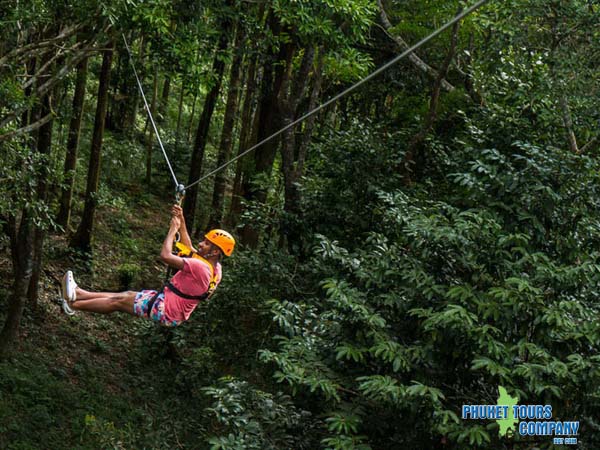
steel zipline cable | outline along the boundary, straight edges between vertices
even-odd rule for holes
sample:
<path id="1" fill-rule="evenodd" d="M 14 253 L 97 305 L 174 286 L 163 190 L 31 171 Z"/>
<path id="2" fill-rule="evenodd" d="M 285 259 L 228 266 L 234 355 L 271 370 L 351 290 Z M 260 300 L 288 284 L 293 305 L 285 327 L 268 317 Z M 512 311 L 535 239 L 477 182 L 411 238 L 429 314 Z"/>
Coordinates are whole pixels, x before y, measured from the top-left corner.
<path id="1" fill-rule="evenodd" d="M 481 0 L 459 14 L 444 25 L 416 44 L 406 50 L 367 76 L 322 104 L 274 133 L 241 153 L 238 155 L 185 187 L 187 189 L 199 183 L 205 179 L 220 171 L 247 154 L 291 128 L 317 113 L 378 75 L 444 31 L 489 1 L 490 0 Z"/>
<path id="2" fill-rule="evenodd" d="M 179 192 L 181 184 L 178 181 L 165 150 L 159 133 L 143 90 L 143 88 L 137 72 L 129 46 L 124 34 L 122 34 L 123 39 L 129 58 L 139 90 L 143 99 L 144 104 L 153 128 L 164 157 L 169 169 L 177 190 Z"/>
<path id="3" fill-rule="evenodd" d="M 478 2 L 458 14 L 452 19 L 429 35 L 377 69 L 373 72 L 312 110 L 280 129 L 266 138 L 247 149 L 225 163 L 186 186 L 179 184 L 169 161 L 156 127 L 133 62 L 130 50 L 123 34 L 123 39 L 128 52 L 135 76 L 148 113 L 162 151 L 174 181 L 176 185 L 176 189 L 179 194 L 183 193 L 185 189 L 192 187 L 227 167 L 234 162 L 298 124 L 317 113 L 372 79 L 389 68 L 408 55 L 412 53 L 431 40 L 485 4 L 490 0 L 479 0 Z"/>

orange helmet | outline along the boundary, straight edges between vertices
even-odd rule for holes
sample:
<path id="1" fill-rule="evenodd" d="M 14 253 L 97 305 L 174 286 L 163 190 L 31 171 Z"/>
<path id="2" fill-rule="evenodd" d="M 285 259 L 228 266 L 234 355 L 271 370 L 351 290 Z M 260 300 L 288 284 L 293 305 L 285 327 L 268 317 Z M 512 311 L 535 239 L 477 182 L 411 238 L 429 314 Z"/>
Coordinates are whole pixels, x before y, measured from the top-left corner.
<path id="1" fill-rule="evenodd" d="M 229 257 L 232 253 L 235 245 L 235 240 L 231 234 L 221 229 L 214 229 L 205 234 L 205 238 L 212 243 L 222 250 L 225 255 Z"/>

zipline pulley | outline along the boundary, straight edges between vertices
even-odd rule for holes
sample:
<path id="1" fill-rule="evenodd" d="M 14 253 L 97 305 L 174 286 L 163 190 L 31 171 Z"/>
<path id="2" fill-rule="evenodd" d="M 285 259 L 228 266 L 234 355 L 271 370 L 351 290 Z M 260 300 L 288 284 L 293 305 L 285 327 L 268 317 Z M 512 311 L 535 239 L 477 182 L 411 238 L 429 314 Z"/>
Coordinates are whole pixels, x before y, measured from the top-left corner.
<path id="1" fill-rule="evenodd" d="M 175 201 L 178 206 L 181 206 L 183 200 L 185 196 L 185 188 L 183 184 L 177 184 L 175 195 Z M 175 239 L 175 243 L 178 244 L 180 240 L 181 236 L 179 232 L 177 232 L 176 235 Z"/>
<path id="2" fill-rule="evenodd" d="M 181 206 L 181 204 L 185 196 L 185 188 L 183 184 L 178 184 L 176 188 L 175 197 L 175 198 L 177 205 Z"/>

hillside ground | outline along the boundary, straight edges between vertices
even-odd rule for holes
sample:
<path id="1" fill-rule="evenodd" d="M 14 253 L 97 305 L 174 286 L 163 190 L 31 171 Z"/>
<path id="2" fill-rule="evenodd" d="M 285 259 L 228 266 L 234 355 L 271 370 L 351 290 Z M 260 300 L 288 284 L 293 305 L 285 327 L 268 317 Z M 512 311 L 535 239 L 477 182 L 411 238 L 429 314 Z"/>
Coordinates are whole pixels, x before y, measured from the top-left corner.
<path id="1" fill-rule="evenodd" d="M 68 252 L 66 238 L 57 232 L 47 237 L 41 294 L 37 305 L 28 305 L 21 323 L 20 338 L 11 360 L 0 363 L 0 449 L 128 448 L 127 442 L 140 434 L 140 423 L 144 423 L 143 430 L 154 449 L 161 447 L 163 430 L 155 422 L 174 406 L 165 401 L 173 387 L 153 383 L 152 361 L 144 361 L 144 342 L 152 337 L 154 324 L 135 317 L 117 313 L 108 316 L 78 313 L 71 317 L 64 315 L 56 301 L 61 278 L 66 269 L 73 269 L 77 282 L 84 288 L 114 291 L 124 288 L 139 289 L 157 288 L 163 281 L 165 270 L 158 257 L 169 219 L 169 204 L 149 194 L 129 192 L 126 198 L 130 204 L 104 205 L 97 212 L 93 263 L 87 266 Z M 0 264 L 0 318 L 3 322 L 12 280 L 8 243 L 5 238 L 0 244 L 3 248 Z"/>

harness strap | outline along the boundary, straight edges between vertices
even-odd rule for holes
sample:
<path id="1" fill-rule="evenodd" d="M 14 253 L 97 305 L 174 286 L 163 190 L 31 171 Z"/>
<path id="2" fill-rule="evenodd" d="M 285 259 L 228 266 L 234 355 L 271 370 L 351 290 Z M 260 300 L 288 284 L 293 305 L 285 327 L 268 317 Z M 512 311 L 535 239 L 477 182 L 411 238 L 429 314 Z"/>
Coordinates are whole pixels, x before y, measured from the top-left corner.
<path id="1" fill-rule="evenodd" d="M 191 249 L 179 241 L 175 241 L 175 246 L 178 251 L 177 255 L 184 258 L 190 258 L 197 259 L 203 262 L 209 269 L 211 277 L 211 281 L 215 280 L 216 276 L 213 265 L 207 260 Z"/>
<path id="2" fill-rule="evenodd" d="M 178 296 L 187 300 L 191 300 L 200 301 L 204 300 L 209 296 L 211 292 L 210 289 L 208 291 L 201 295 L 190 295 L 182 292 L 171 283 L 171 281 L 168 281 L 163 288 L 167 287 L 172 291 Z"/>
<path id="3" fill-rule="evenodd" d="M 162 288 L 155 293 L 148 303 L 147 316 L 149 318 L 151 318 L 151 312 L 154 304 L 158 298 L 160 294 L 164 292 L 165 287 L 167 287 L 178 296 L 184 299 L 194 301 L 202 301 L 208 298 L 214 291 L 216 287 L 216 283 L 211 280 L 209 285 L 209 289 L 204 294 L 196 296 L 187 294 L 182 292 L 177 288 L 168 280 Z"/>
<path id="4" fill-rule="evenodd" d="M 190 295 L 182 292 L 172 284 L 170 280 L 165 283 L 161 288 L 150 300 L 148 304 L 147 317 L 151 318 L 152 307 L 158 298 L 160 294 L 164 292 L 165 287 L 167 287 L 178 296 L 186 300 L 199 301 L 205 300 L 212 295 L 216 288 L 217 284 L 217 276 L 211 263 L 199 255 L 193 252 L 187 247 L 179 242 L 176 242 L 176 246 L 180 251 L 180 256 L 185 257 L 192 257 L 200 260 L 208 266 L 211 275 L 207 291 L 201 295 Z"/>
<path id="5" fill-rule="evenodd" d="M 158 297 L 162 292 L 163 294 L 164 287 L 164 285 L 160 290 L 156 292 L 150 300 L 148 304 L 147 314 L 146 314 L 148 318 L 151 318 L 151 314 L 152 308 Z"/>

